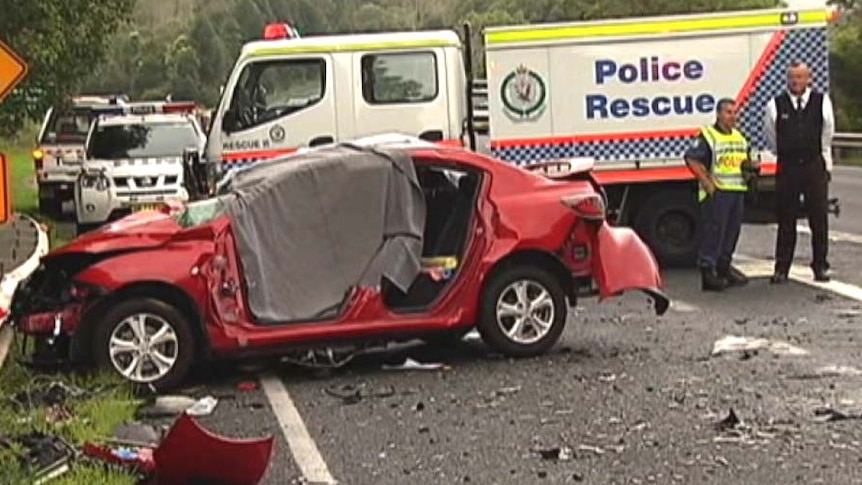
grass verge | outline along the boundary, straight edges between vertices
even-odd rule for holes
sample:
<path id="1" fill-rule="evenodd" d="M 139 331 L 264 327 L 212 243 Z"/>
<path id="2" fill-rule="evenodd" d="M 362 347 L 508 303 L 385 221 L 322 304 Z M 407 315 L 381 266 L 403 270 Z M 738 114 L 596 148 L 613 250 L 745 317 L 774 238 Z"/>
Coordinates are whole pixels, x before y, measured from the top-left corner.
<path id="1" fill-rule="evenodd" d="M 20 341 L 16 339 L 0 372 L 0 437 L 8 437 L 35 431 L 60 436 L 71 445 L 77 447 L 88 441 L 96 441 L 110 437 L 115 427 L 132 419 L 139 402 L 135 401 L 130 388 L 111 375 L 96 375 L 92 376 L 33 373 L 15 360 L 21 353 Z M 55 222 L 39 215 L 37 192 L 30 153 L 26 134 L 20 140 L 0 140 L 0 149 L 10 162 L 10 180 L 13 211 L 29 215 L 50 226 L 51 248 L 67 242 L 58 234 Z M 90 397 L 69 401 L 68 406 L 72 418 L 52 421 L 47 418 L 52 409 L 39 403 L 23 408 L 12 398 L 22 392 L 30 392 L 56 381 L 87 390 L 101 389 Z M 70 471 L 48 483 L 53 485 L 131 485 L 137 482 L 134 476 L 98 465 L 81 462 L 73 464 Z M 16 450 L 0 447 L 0 485 L 28 485 L 34 483 L 32 472 L 23 467 L 15 455 Z"/>
<path id="2" fill-rule="evenodd" d="M 68 243 L 68 238 L 57 230 L 57 222 L 39 213 L 38 200 L 38 194 L 31 154 L 32 142 L 28 142 L 34 137 L 28 133 L 16 139 L 10 140 L 0 140 L 0 152 L 4 153 L 10 166 L 10 186 L 12 198 L 12 211 L 26 214 L 47 225 L 49 229 L 49 238 L 52 248 Z"/>
<path id="3" fill-rule="evenodd" d="M 36 374 L 23 366 L 15 359 L 21 352 L 20 342 L 16 341 L 12 345 L 9 357 L 0 372 L 0 427 L 4 436 L 25 434 L 33 431 L 60 436 L 75 448 L 86 442 L 97 442 L 110 437 L 117 425 L 131 421 L 140 402 L 135 399 L 129 387 L 112 374 L 81 375 L 77 374 Z M 52 408 L 38 402 L 23 406 L 13 398 L 20 392 L 31 393 L 53 382 L 59 382 L 89 391 L 92 395 L 81 398 L 72 398 L 66 402 L 71 416 L 67 419 L 51 420 Z M 123 472 L 84 462 L 72 463 L 70 471 L 49 483 L 59 485 L 93 485 L 97 484 L 130 485 L 136 483 L 136 477 Z M 28 485 L 34 482 L 32 471 L 26 470 L 16 458 L 11 450 L 0 448 L 0 483 L 11 485 Z"/>

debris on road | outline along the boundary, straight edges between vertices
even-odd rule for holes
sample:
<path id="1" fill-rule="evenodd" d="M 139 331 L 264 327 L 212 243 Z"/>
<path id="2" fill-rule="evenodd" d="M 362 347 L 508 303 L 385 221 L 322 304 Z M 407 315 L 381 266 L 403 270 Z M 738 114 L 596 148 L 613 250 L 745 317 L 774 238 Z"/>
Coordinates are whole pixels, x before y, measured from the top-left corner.
<path id="1" fill-rule="evenodd" d="M 716 424 L 716 429 L 720 431 L 725 431 L 736 428 L 742 422 L 731 407 L 727 416 Z"/>
<path id="2" fill-rule="evenodd" d="M 47 386 L 41 387 L 36 385 L 36 382 L 32 382 L 26 391 L 22 391 L 12 396 L 12 402 L 27 410 L 33 409 L 44 406 L 48 407 L 67 404 L 68 400 L 86 398 L 91 394 L 89 391 L 57 381 L 52 381 Z"/>
<path id="3" fill-rule="evenodd" d="M 257 485 L 267 470 L 272 456 L 274 437 L 250 439 L 232 439 L 215 434 L 201 427 L 188 412 L 183 412 L 170 427 L 162 440 L 158 440 L 155 430 L 135 423 L 119 428 L 115 434 L 136 437 L 140 445 L 120 446 L 98 443 L 86 443 L 83 448 L 83 454 L 91 459 L 98 460 L 106 464 L 120 467 L 147 476 L 146 485 L 185 485 L 208 484 Z M 200 456 L 207 456 L 208 460 L 201 460 Z M 155 438 L 159 443 L 152 443 Z"/>
<path id="4" fill-rule="evenodd" d="M 256 390 L 258 386 L 256 382 L 252 381 L 244 381 L 237 384 L 237 388 L 242 391 L 247 391 L 245 392 Z"/>
<path id="5" fill-rule="evenodd" d="M 766 350 L 776 355 L 791 355 L 795 356 L 808 355 L 808 351 L 800 347 L 795 346 L 787 342 L 773 341 L 763 338 L 758 338 L 730 335 L 715 341 L 711 355 L 716 356 L 732 353 L 749 352 L 760 350 Z"/>
<path id="6" fill-rule="evenodd" d="M 328 395 L 341 400 L 343 405 L 349 405 L 356 404 L 367 398 L 385 398 L 393 396 L 396 392 L 394 386 L 387 386 L 380 390 L 368 390 L 364 383 L 360 385 L 343 385 L 338 387 L 330 386 L 323 391 Z"/>
<path id="7" fill-rule="evenodd" d="M 844 309 L 840 310 L 836 310 L 835 313 L 838 318 L 847 319 L 851 319 L 857 317 L 862 316 L 862 310 L 856 309 Z"/>
<path id="8" fill-rule="evenodd" d="M 75 450 L 69 443 L 57 436 L 34 431 L 30 433 L 6 438 L 0 437 L 0 449 L 6 449 L 14 455 L 28 472 L 33 475 L 38 484 L 69 472 L 71 460 L 75 457 Z"/>
<path id="9" fill-rule="evenodd" d="M 566 461 L 572 460 L 573 452 L 571 448 L 563 446 L 565 447 L 555 447 L 535 450 L 543 460 Z"/>
<path id="10" fill-rule="evenodd" d="M 445 366 L 441 363 L 421 363 L 409 357 L 405 359 L 404 363 L 397 365 L 387 365 L 385 364 L 382 366 L 383 370 L 436 370 L 443 369 Z"/>
<path id="11" fill-rule="evenodd" d="M 583 452 L 589 452 L 599 456 L 603 455 L 606 453 L 604 449 L 596 446 L 586 445 L 581 445 L 578 447 L 578 451 Z"/>
<path id="12" fill-rule="evenodd" d="M 203 416 L 211 414 L 214 410 L 219 400 L 210 395 L 200 399 L 196 399 L 185 396 L 168 396 L 158 396 L 151 404 L 143 406 L 137 410 L 137 418 L 155 418 L 174 417 L 182 413 L 187 412 L 194 416 Z"/>
<path id="13" fill-rule="evenodd" d="M 850 420 L 858 420 L 862 419 L 862 415 L 843 412 L 837 410 L 831 407 L 822 407 L 814 409 L 814 414 L 818 422 L 830 422 Z"/>
<path id="14" fill-rule="evenodd" d="M 192 416 L 206 416 L 212 414 L 218 404 L 218 400 L 211 396 L 207 396 L 197 401 L 194 405 L 187 409 L 185 412 Z"/>

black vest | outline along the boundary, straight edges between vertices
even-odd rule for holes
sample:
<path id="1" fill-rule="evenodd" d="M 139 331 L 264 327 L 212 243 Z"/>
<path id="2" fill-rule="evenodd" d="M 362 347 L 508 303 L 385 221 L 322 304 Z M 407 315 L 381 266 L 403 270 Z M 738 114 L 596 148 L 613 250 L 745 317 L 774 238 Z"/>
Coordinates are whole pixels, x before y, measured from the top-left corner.
<path id="1" fill-rule="evenodd" d="M 774 98 L 777 111 L 775 125 L 778 161 L 785 164 L 796 164 L 817 161 L 822 155 L 822 141 L 823 117 L 822 112 L 823 94 L 812 90 L 807 103 L 801 112 L 796 109 L 796 97 L 786 92 Z"/>

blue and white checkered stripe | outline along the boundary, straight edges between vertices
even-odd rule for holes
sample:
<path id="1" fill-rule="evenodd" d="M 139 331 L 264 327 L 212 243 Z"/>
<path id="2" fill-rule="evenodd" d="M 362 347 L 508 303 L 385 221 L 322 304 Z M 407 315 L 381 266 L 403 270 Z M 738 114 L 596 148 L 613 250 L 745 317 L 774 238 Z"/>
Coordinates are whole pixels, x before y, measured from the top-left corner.
<path id="1" fill-rule="evenodd" d="M 811 28 L 809 29 L 798 29 L 787 31 L 786 36 L 759 80 L 755 83 L 755 88 L 748 101 L 739 112 L 738 125 L 756 151 L 766 149 L 766 142 L 763 132 L 763 119 L 766 106 L 771 99 L 786 90 L 786 70 L 790 62 L 797 60 L 806 62 L 811 69 L 814 88 L 822 92 L 828 91 L 829 69 L 828 56 L 819 54 L 827 50 L 827 28 Z"/>
<path id="2" fill-rule="evenodd" d="M 820 53 L 826 50 L 827 28 L 805 28 L 789 30 L 758 81 L 754 85 L 754 91 L 739 111 L 738 126 L 749 139 L 753 150 L 763 150 L 766 146 L 762 128 L 765 107 L 769 100 L 786 88 L 786 66 L 793 60 L 802 60 L 811 65 L 814 87 L 825 92 L 828 87 L 828 58 Z M 636 139 L 552 143 L 531 145 L 492 147 L 492 154 L 498 158 L 518 165 L 547 159 L 589 156 L 601 160 L 626 160 L 643 159 L 646 153 L 651 158 L 665 158 L 680 159 L 691 142 L 691 136 L 673 136 Z"/>

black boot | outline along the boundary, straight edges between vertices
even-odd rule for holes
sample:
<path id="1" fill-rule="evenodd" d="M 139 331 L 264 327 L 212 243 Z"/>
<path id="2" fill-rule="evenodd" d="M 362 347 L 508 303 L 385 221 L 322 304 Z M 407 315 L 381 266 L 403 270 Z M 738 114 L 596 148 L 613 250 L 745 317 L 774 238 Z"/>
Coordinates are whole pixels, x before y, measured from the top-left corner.
<path id="1" fill-rule="evenodd" d="M 728 281 L 718 275 L 717 271 L 713 268 L 701 268 L 702 278 L 702 291 L 722 291 L 728 287 Z"/>
<path id="2" fill-rule="evenodd" d="M 748 279 L 744 273 L 731 265 L 719 268 L 718 272 L 718 276 L 727 280 L 729 286 L 743 286 L 748 283 Z"/>

